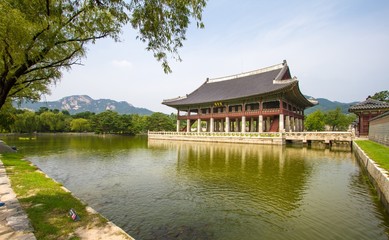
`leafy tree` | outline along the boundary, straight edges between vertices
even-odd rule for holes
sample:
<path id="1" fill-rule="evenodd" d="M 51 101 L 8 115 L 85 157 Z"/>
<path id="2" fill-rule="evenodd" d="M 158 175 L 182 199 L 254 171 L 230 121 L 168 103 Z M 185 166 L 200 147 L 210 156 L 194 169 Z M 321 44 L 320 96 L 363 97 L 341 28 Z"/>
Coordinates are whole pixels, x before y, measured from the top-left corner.
<path id="1" fill-rule="evenodd" d="M 6 105 L 6 106 L 2 107 L 4 108 L 0 110 L 0 132 L 10 132 L 11 130 L 11 126 L 15 120 L 15 118 L 17 111 L 8 101 Z"/>
<path id="2" fill-rule="evenodd" d="M 349 117 L 346 115 L 342 113 L 340 108 L 335 109 L 337 110 L 328 111 L 326 114 L 325 119 L 326 124 L 330 126 L 332 130 L 333 131 L 338 130 L 343 131 L 347 130 L 350 124 L 354 121 L 355 117 L 355 114 L 353 117 L 352 115 Z"/>
<path id="3" fill-rule="evenodd" d="M 73 115 L 71 116 L 75 119 L 79 118 L 90 119 L 96 114 L 94 112 L 86 111 L 87 112 L 81 112 Z"/>
<path id="4" fill-rule="evenodd" d="M 29 111 L 25 111 L 22 113 L 17 115 L 14 122 L 11 127 L 11 128 L 14 132 L 25 133 L 31 133 L 37 131 L 38 125 L 37 127 L 38 120 L 37 115 L 33 112 Z"/>
<path id="5" fill-rule="evenodd" d="M 89 120 L 83 118 L 80 118 L 76 119 L 72 119 L 70 123 L 70 130 L 74 132 L 90 132 L 91 130 L 91 125 Z"/>
<path id="6" fill-rule="evenodd" d="M 133 134 L 132 130 L 131 132 L 132 120 L 132 115 L 126 114 L 124 114 L 120 116 L 119 121 L 118 129 L 118 133 L 127 134 Z"/>
<path id="7" fill-rule="evenodd" d="M 182 47 L 191 18 L 196 20 L 198 27 L 203 27 L 202 19 L 202 12 L 207 0 L 181 0 L 177 1 L 165 0 L 37 0 L 1 0 L 0 5 L 0 64 L 0 110 L 8 98 L 21 99 L 39 100 L 41 95 L 49 92 L 48 86 L 60 80 L 62 70 L 69 70 L 74 64 L 80 64 L 80 60 L 85 56 L 87 44 L 92 43 L 99 39 L 109 37 L 117 41 L 122 27 L 129 22 L 138 33 L 137 38 L 147 44 L 146 50 L 153 52 L 155 58 L 161 62 L 165 72 L 170 72 L 171 70 L 168 64 L 168 54 L 179 61 L 178 49 Z"/>
<path id="8" fill-rule="evenodd" d="M 38 111 L 36 113 L 39 115 L 45 112 L 49 111 L 49 108 L 45 107 L 40 107 Z"/>
<path id="9" fill-rule="evenodd" d="M 61 110 L 62 114 L 67 115 L 65 116 L 70 116 L 70 112 L 67 110 Z"/>
<path id="10" fill-rule="evenodd" d="M 62 112 L 57 113 L 49 111 L 47 111 L 39 115 L 39 119 L 41 124 L 41 131 L 48 132 L 63 132 L 67 130 L 69 130 L 68 121 L 66 121 L 67 116 L 62 113 Z"/>
<path id="11" fill-rule="evenodd" d="M 108 110 L 108 111 L 103 112 L 96 115 L 92 117 L 92 130 L 93 128 L 96 133 L 115 133 L 119 132 L 121 124 L 119 114 L 116 112 Z"/>
<path id="12" fill-rule="evenodd" d="M 132 117 L 132 122 L 130 130 L 133 134 L 138 134 L 147 132 L 148 121 L 149 117 L 144 115 L 133 114 Z"/>
<path id="13" fill-rule="evenodd" d="M 165 114 L 157 112 L 158 113 L 154 113 L 148 117 L 148 130 L 153 131 L 172 131 L 176 130 L 176 125 L 175 121 L 173 121 L 171 117 Z"/>
<path id="14" fill-rule="evenodd" d="M 304 125 L 307 131 L 324 131 L 325 129 L 325 123 L 324 118 L 325 114 L 321 111 L 320 110 L 316 110 L 316 111 L 312 113 L 307 116 L 304 122 Z"/>
<path id="15" fill-rule="evenodd" d="M 382 101 L 389 102 L 389 91 L 387 90 L 385 91 L 383 91 L 375 93 L 371 98 L 377 100 Z"/>

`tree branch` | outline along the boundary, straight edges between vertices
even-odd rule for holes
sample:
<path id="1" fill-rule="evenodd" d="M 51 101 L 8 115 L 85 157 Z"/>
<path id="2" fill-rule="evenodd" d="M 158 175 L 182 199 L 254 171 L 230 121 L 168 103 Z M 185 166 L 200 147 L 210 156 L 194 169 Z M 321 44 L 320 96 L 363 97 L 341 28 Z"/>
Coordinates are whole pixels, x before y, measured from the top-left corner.
<path id="1" fill-rule="evenodd" d="M 25 71 L 25 72 L 23 75 L 39 70 L 47 69 L 48 68 L 63 67 L 75 65 L 77 62 L 78 61 L 74 61 L 70 63 L 66 63 L 66 61 L 72 59 L 78 52 L 82 50 L 82 45 L 81 47 L 76 49 L 69 55 L 55 62 L 50 63 L 50 64 L 29 69 L 30 70 Z"/>

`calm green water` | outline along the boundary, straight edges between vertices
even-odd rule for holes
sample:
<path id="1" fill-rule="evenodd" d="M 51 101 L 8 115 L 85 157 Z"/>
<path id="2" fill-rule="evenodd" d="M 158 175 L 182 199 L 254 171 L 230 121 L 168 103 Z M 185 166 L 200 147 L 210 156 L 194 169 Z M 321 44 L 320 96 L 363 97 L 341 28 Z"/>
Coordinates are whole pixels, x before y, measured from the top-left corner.
<path id="1" fill-rule="evenodd" d="M 335 151 L 273 146 L 160 141 L 129 137 L 67 136 L 37 136 L 35 140 L 22 140 L 15 137 L 2 137 L 8 144 L 17 146 L 20 152 L 50 176 L 63 184 L 76 195 L 137 239 L 370 239 L 389 239 L 389 218 L 368 185 L 352 153 L 347 151 Z"/>

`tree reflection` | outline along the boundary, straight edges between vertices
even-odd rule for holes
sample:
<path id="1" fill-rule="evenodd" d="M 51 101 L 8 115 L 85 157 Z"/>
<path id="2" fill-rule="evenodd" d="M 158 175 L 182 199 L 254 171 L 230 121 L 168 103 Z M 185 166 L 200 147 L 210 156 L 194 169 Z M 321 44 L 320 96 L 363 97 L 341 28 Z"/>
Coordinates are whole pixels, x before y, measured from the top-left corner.
<path id="1" fill-rule="evenodd" d="M 315 157 L 319 154 L 323 154 L 323 151 L 318 152 L 304 149 L 288 148 L 283 146 L 263 145 L 252 145 L 217 143 L 185 142 L 174 141 L 148 140 L 149 148 L 177 148 L 177 173 L 184 175 L 191 174 L 191 179 L 196 179 L 198 184 L 202 184 L 204 188 L 209 188 L 214 184 L 218 184 L 224 188 L 224 191 L 230 191 L 227 195 L 233 198 L 235 193 L 237 197 L 242 193 L 249 196 L 255 210 L 257 204 L 264 206 L 272 206 L 261 210 L 267 211 L 273 208 L 278 209 L 280 214 L 285 214 L 285 211 L 289 211 L 298 207 L 307 187 L 312 170 L 311 164 L 307 164 L 310 158 Z"/>

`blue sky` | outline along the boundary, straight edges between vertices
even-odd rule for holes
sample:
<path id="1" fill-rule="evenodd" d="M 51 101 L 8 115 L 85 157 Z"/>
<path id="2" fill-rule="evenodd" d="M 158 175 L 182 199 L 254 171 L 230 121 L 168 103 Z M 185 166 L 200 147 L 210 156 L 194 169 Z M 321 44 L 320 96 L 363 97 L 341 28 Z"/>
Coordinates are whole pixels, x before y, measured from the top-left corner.
<path id="1" fill-rule="evenodd" d="M 248 0 L 232 1 L 210 0 L 203 14 L 205 29 L 197 29 L 194 25 L 190 27 L 184 46 L 180 51 L 182 62 L 171 60 L 172 74 L 165 75 L 160 65 L 153 57 L 151 52 L 147 52 L 144 44 L 135 39 L 136 31 L 127 26 L 122 34 L 122 42 L 116 43 L 109 39 L 101 40 L 89 47 L 87 58 L 82 60 L 83 66 L 76 66 L 68 72 L 64 72 L 62 80 L 51 88 L 52 94 L 44 96 L 41 100 L 56 100 L 69 95 L 85 94 L 95 99 L 106 98 L 128 102 L 137 107 L 144 107 L 154 111 L 170 113 L 176 110 L 161 104 L 162 100 L 188 94 L 200 86 L 206 79 L 225 76 L 258 69 L 280 63 L 285 59 L 288 63 L 292 75 L 298 77 L 301 93 L 318 98 L 325 98 L 335 101 L 345 102 L 362 101 L 368 96 L 383 90 L 389 90 L 389 1 L 385 0 L 291 1 L 276 1 Z"/>

